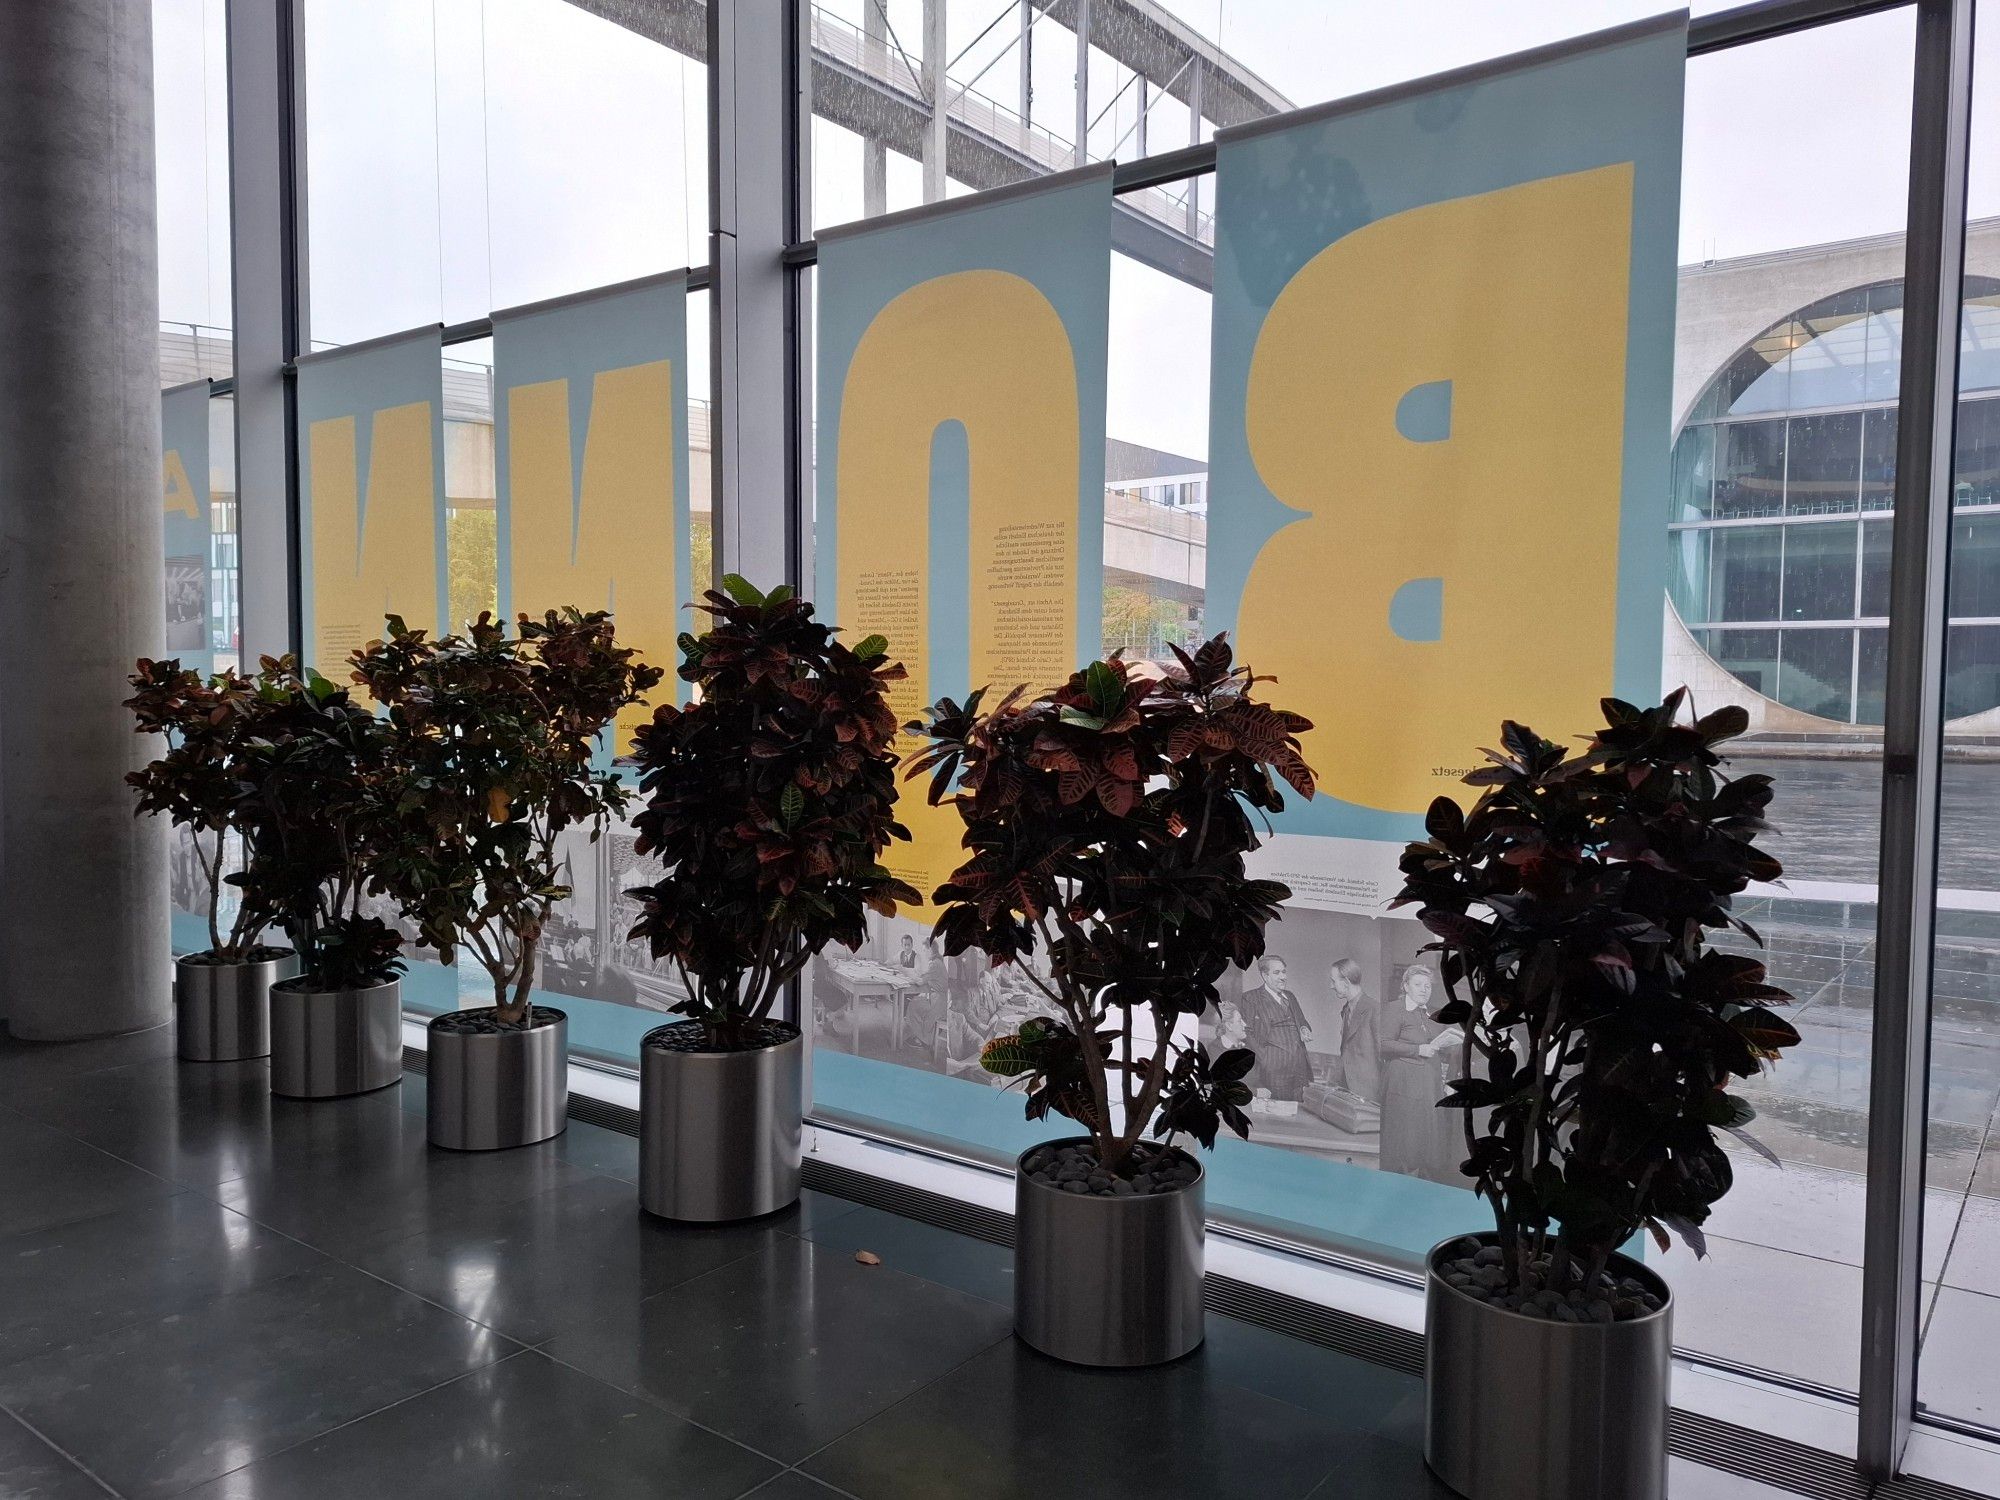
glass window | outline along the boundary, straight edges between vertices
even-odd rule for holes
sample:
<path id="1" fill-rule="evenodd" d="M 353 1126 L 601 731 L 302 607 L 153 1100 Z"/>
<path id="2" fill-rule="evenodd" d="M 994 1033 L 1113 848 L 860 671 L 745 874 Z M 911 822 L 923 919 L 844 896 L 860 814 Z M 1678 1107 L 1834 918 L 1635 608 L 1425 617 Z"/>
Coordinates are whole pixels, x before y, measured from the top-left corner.
<path id="1" fill-rule="evenodd" d="M 1781 419 L 1731 422 L 1719 428 L 1714 514 L 1721 519 L 1774 515 L 1783 511 L 1787 441 L 1786 422 Z"/>
<path id="2" fill-rule="evenodd" d="M 1670 534 L 1669 596 L 1684 622 L 1699 622 L 1706 616 L 1709 585 L 1709 558 L 1711 539 L 1716 533 L 1709 528 L 1681 528 Z"/>
<path id="3" fill-rule="evenodd" d="M 1795 524 L 1785 528 L 1783 571 L 1782 617 L 1789 621 L 1849 620 L 1855 616 L 1857 526 L 1850 524 Z"/>
<path id="4" fill-rule="evenodd" d="M 318 348 L 434 322 L 461 323 L 506 307 L 706 260 L 707 222 L 706 71 L 700 59 L 657 41 L 639 18 L 630 27 L 561 0 L 462 0 L 449 6 L 419 7 L 392 0 L 307 0 L 305 22 L 311 337 Z M 685 45 L 699 49 L 698 26 Z"/>
<path id="5" fill-rule="evenodd" d="M 232 277 L 225 0 L 153 0 L 154 139 L 156 170 L 161 381 L 163 389 L 203 378 L 224 378 L 232 372 Z"/>
<path id="6" fill-rule="evenodd" d="M 1886 681 L 1887 630 L 1880 628 L 1863 627 L 1857 633 L 1856 697 L 1855 718 L 1861 724 L 1879 724 L 1883 721 Z"/>
<path id="7" fill-rule="evenodd" d="M 1888 613 L 1890 586 L 1889 568 L 1892 546 L 1892 528 L 1889 522 L 1865 522 L 1862 529 L 1862 556 L 1859 615 L 1864 618 L 1885 618 Z"/>
<path id="8" fill-rule="evenodd" d="M 1787 513 L 1808 515 L 1852 512 L 1858 508 L 1863 414 L 1857 410 L 1791 418 L 1788 424 L 1787 449 L 1789 457 L 1785 489 Z"/>
<path id="9" fill-rule="evenodd" d="M 1779 594 L 1784 528 L 1774 525 L 1725 527 L 1714 530 L 1711 560 L 1708 619 L 1715 622 L 1759 621 L 1779 619 Z"/>
<path id="10" fill-rule="evenodd" d="M 1962 515 L 1954 517 L 1951 551 L 1950 613 L 1954 618 L 2000 619 L 2000 512 Z M 1982 708 L 2000 704 L 1999 696 Z"/>
<path id="11" fill-rule="evenodd" d="M 1772 697 L 1777 695 L 1779 644 L 1780 630 L 1720 629 L 1706 632 L 1706 647 L 1717 661 L 1729 668 L 1732 674 L 1754 691 Z"/>
<path id="12" fill-rule="evenodd" d="M 2000 505 L 2000 399 L 1962 401 L 1957 413 L 1955 503 L 1960 506 Z"/>
<path id="13" fill-rule="evenodd" d="M 1845 629 L 1795 629 L 1781 632 L 1778 698 L 1788 705 L 1834 722 L 1849 722 L 1852 710 L 1854 631 Z"/>
<path id="14" fill-rule="evenodd" d="M 1712 512 L 1717 427 L 1707 423 L 1698 423 L 1687 428 L 1675 445 L 1673 455 L 1673 487 L 1671 519 L 1678 522 L 1707 518 Z"/>
<path id="15" fill-rule="evenodd" d="M 1862 480 L 1862 505 L 1864 510 L 1893 510 L 1894 499 L 1895 459 L 1897 448 L 1897 410 L 1891 407 L 1866 410 L 1863 415 Z"/>

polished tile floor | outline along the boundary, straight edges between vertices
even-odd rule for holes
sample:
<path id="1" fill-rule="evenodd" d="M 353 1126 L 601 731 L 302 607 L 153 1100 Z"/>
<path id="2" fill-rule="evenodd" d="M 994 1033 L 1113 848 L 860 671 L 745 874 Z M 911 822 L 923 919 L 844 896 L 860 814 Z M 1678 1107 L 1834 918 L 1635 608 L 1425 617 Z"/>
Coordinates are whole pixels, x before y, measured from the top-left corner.
<path id="1" fill-rule="evenodd" d="M 583 1124 L 547 1145 L 485 1156 L 432 1151 L 425 1142 L 422 1079 L 364 1098 L 308 1105 L 270 1098 L 264 1064 L 178 1065 L 166 1031 L 51 1049 L 0 1042 L 0 1494 L 7 1500 L 187 1496 L 215 1500 L 332 1497 L 821 1497 L 1245 1497 L 1254 1500 L 1443 1496 L 1418 1461 L 1422 1395 L 1414 1380 L 1222 1317 L 1212 1318 L 1205 1348 L 1171 1367 L 1125 1374 L 1082 1371 L 1040 1358 L 1010 1338 L 1011 1257 L 1003 1249 L 820 1194 L 766 1221 L 695 1231 L 644 1219 L 635 1205 L 636 1143 Z M 1775 1495 L 1731 1477 L 1676 1465 L 1675 1500 Z"/>

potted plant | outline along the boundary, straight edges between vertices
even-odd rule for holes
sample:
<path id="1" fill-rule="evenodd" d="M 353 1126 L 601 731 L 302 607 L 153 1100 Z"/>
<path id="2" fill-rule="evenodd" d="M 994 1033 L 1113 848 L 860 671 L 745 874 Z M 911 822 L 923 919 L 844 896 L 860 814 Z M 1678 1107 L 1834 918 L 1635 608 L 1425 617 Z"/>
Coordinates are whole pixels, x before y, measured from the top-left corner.
<path id="1" fill-rule="evenodd" d="M 163 736 L 167 746 L 155 760 L 124 778 L 136 790 L 138 814 L 164 814 L 191 839 L 205 888 L 208 948 L 176 958 L 174 983 L 177 1056 L 192 1061 L 229 1061 L 262 1057 L 270 1052 L 269 985 L 298 972 L 293 950 L 261 941 L 274 916 L 259 889 L 237 877 L 238 903 L 225 928 L 221 910 L 225 863 L 231 844 L 243 834 L 235 798 L 238 772 L 263 702 L 254 682 L 229 669 L 208 678 L 174 660 L 141 660 L 128 680 L 134 691 L 123 705 L 133 712 L 138 732 Z"/>
<path id="2" fill-rule="evenodd" d="M 1042 995 L 1046 1011 L 987 1043 L 981 1058 L 988 1071 L 1025 1080 L 1027 1117 L 1066 1116 L 1088 1133 L 1031 1147 L 1016 1166 L 1016 1331 L 1026 1343 L 1057 1358 L 1088 1365 L 1140 1365 L 1174 1359 L 1202 1339 L 1203 1187 L 1200 1164 L 1173 1141 L 1181 1132 L 1210 1148 L 1221 1124 L 1245 1135 L 1251 1051 L 1233 1047 L 1212 1058 L 1194 1032 L 1225 974 L 1255 961 L 1289 888 L 1246 876 L 1245 856 L 1260 844 L 1254 814 L 1281 810 L 1279 779 L 1306 798 L 1315 785 L 1297 740 L 1311 723 L 1252 696 L 1258 680 L 1217 636 L 1154 678 L 1113 657 L 1073 675 L 1063 687 L 1027 701 L 1019 689 L 983 713 L 979 691 L 962 706 L 942 699 L 913 730 L 931 738 L 911 772 L 931 772 L 930 799 L 950 798 L 963 818 L 968 858 L 934 894 L 946 954 L 980 949 L 996 964 L 1013 963 Z"/>
<path id="3" fill-rule="evenodd" d="M 1701 1225 L 1733 1176 L 1718 1130 L 1770 1155 L 1741 1132 L 1753 1110 L 1730 1090 L 1799 1039 L 1773 1008 L 1789 1001 L 1756 958 L 1710 945 L 1710 932 L 1728 928 L 1759 941 L 1731 904 L 1750 882 L 1776 880 L 1780 864 L 1757 846 L 1773 787 L 1765 775 L 1724 776 L 1718 748 L 1746 727 L 1746 713 L 1734 705 L 1689 721 L 1681 690 L 1653 709 L 1605 699 L 1605 726 L 1575 755 L 1511 721 L 1468 782 L 1485 790 L 1469 812 L 1441 796 L 1427 813 L 1428 839 L 1407 846 L 1399 903 L 1415 903 L 1433 935 L 1448 999 L 1434 1019 L 1460 1029 L 1459 1069 L 1441 1106 L 1464 1113 L 1466 1173 L 1493 1210 L 1495 1229 L 1437 1245 L 1428 1260 L 1427 1461 L 1444 1482 L 1473 1499 L 1664 1496 L 1672 1299 L 1663 1279 L 1619 1250 L 1643 1227 L 1666 1250 L 1670 1233 L 1704 1254 Z"/>
<path id="4" fill-rule="evenodd" d="M 896 719 L 883 689 L 904 676 L 879 635 L 846 647 L 787 586 L 763 593 L 733 574 L 701 604 L 713 623 L 700 637 L 682 634 L 680 676 L 698 690 L 686 709 L 663 704 L 636 738 L 633 754 L 647 802 L 635 818 L 636 848 L 665 867 L 659 882 L 632 892 L 643 908 L 632 934 L 677 969 L 688 998 L 676 1010 L 687 1018 L 649 1032 L 641 1047 L 641 1203 L 648 1213 L 685 1221 L 719 1221 L 765 1214 L 793 1202 L 799 1190 L 803 1051 L 801 1028 L 773 1013 L 794 979 L 829 942 L 860 946 L 869 910 L 886 916 L 918 896 L 880 863 L 892 839 L 909 836 L 894 820 Z"/>
<path id="5" fill-rule="evenodd" d="M 299 956 L 300 974 L 271 986 L 271 1089 L 282 1096 L 317 1099 L 367 1092 L 401 1082 L 401 934 L 366 908 L 373 887 L 368 865 L 381 832 L 389 747 L 386 725 L 345 689 L 287 657 L 264 659 L 257 683 L 257 723 L 237 771 L 235 814 L 244 833 L 247 868 L 240 880 L 270 906 Z"/>
<path id="6" fill-rule="evenodd" d="M 353 655 L 354 678 L 386 709 L 392 771 L 384 787 L 387 808 L 373 869 L 420 936 L 449 965 L 465 947 L 492 980 L 493 1003 L 436 1016 L 428 1024 L 427 1107 L 430 1142 L 454 1150 L 483 1150 L 530 1144 L 560 1133 L 567 1124 L 567 1017 L 563 1011 L 531 1002 L 541 938 L 554 904 L 569 896 L 557 843 L 569 828 L 587 828 L 594 840 L 628 796 L 615 771 L 599 766 L 601 737 L 621 709 L 641 700 L 662 674 L 617 643 L 609 613 L 567 610 L 520 616 L 515 637 L 484 611 L 463 635 L 433 639 L 390 615 L 387 635 Z"/>

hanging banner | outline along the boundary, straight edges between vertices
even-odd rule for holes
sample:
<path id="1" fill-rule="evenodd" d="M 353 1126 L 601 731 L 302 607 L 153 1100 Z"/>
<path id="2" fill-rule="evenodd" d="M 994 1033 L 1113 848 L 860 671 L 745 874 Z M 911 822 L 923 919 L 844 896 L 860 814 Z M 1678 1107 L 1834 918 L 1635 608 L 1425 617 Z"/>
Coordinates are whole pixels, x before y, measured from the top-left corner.
<path id="1" fill-rule="evenodd" d="M 1378 914 L 1397 888 L 1396 856 L 1436 794 L 1466 795 L 1459 781 L 1509 717 L 1558 739 L 1590 728 L 1606 693 L 1650 701 L 1659 684 L 1682 107 L 1686 15 L 1681 14 L 1221 133 L 1218 146 L 1207 628 L 1231 632 L 1240 658 L 1279 681 L 1272 698 L 1316 721 L 1305 751 L 1321 777 L 1317 800 L 1287 808 L 1261 871 L 1289 881 L 1303 907 Z"/>
<path id="2" fill-rule="evenodd" d="M 907 722 L 943 695 L 961 699 L 972 688 L 1052 687 L 1097 654 L 1100 635 L 1105 393 L 1112 169 L 1103 165 L 823 232 L 818 243 L 817 485 L 815 599 L 850 642 L 879 631 L 910 674 L 891 694 L 899 720 Z M 907 787 L 898 814 L 914 838 L 889 850 L 889 867 L 927 897 L 962 859 L 956 812 L 926 805 L 921 787 Z M 902 938 L 929 932 L 929 907 L 913 912 Z"/>
<path id="3" fill-rule="evenodd" d="M 215 669 L 211 614 L 211 559 L 212 544 L 209 424 L 210 382 L 205 379 L 167 389 L 161 392 L 165 602 L 164 653 L 206 674 Z"/>
<path id="4" fill-rule="evenodd" d="M 677 609 L 707 585 L 691 575 L 684 272 L 493 314 L 500 613 L 504 619 L 569 606 L 613 610 L 619 638 L 668 674 L 652 701 L 667 701 L 677 685 Z M 619 720 L 615 750 L 622 755 L 653 710 L 647 705 L 630 708 Z"/>
<path id="5" fill-rule="evenodd" d="M 433 327 L 303 357 L 297 361 L 296 395 L 299 428 L 302 645 L 304 662 L 343 682 L 348 654 L 383 634 L 385 614 L 399 614 L 414 627 L 448 630 L 440 330 Z"/>

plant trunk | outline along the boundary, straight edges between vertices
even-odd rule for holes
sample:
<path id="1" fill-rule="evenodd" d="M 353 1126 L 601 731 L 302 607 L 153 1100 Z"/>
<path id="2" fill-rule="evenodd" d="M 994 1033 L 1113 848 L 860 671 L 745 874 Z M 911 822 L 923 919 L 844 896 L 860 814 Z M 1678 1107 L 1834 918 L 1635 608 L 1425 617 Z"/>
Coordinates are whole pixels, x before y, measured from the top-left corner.
<path id="1" fill-rule="evenodd" d="M 522 936 L 516 964 L 512 975 L 499 977 L 496 981 L 496 1019 L 507 1025 L 524 1025 L 530 1013 L 532 984 L 539 934 L 529 933 Z"/>

